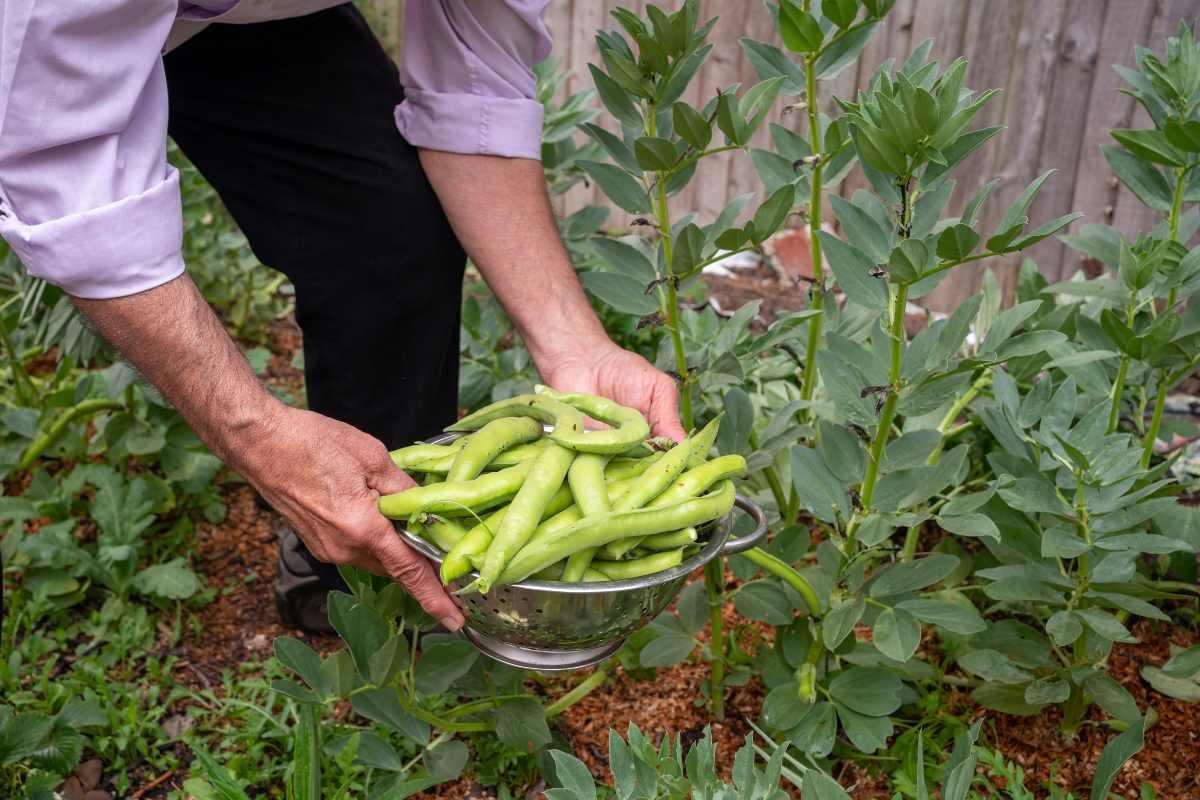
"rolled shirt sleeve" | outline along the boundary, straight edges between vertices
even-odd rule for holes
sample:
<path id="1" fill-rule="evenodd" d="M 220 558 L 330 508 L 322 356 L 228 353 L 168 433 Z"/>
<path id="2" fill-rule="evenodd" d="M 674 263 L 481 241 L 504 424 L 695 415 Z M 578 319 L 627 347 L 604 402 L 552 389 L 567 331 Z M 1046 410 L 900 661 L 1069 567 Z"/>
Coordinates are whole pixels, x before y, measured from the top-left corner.
<path id="1" fill-rule="evenodd" d="M 533 66 L 549 55 L 551 41 L 541 17 L 549 0 L 408 0 L 405 11 L 405 32 L 401 70 L 406 99 L 395 110 L 397 127 L 406 140 L 417 147 L 468 154 L 481 154 L 540 159 L 542 108 L 536 98 Z"/>
<path id="2" fill-rule="evenodd" d="M 103 299 L 137 293 L 166 282 L 182 273 L 182 219 L 178 173 L 166 162 L 167 90 L 161 52 L 179 7 L 178 0 L 71 0 L 4 0 L 0 15 L 0 215 L 0 231 L 30 272 L 81 298 Z"/>

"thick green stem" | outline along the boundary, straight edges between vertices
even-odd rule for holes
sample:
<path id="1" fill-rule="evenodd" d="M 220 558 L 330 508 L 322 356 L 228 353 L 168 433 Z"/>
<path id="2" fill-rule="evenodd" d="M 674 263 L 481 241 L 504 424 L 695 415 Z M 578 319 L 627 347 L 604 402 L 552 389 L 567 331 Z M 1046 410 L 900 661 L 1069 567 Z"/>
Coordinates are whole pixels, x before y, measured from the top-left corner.
<path id="1" fill-rule="evenodd" d="M 1111 403 L 1107 431 L 1108 435 L 1114 433 L 1118 425 L 1124 385 L 1129 365 L 1129 357 L 1123 353 L 1120 357 L 1118 369 L 1114 384 L 1111 393 Z M 1132 330 L 1134 320 L 1136 316 L 1136 306 L 1135 299 L 1130 301 L 1126 311 L 1126 326 Z"/>
<path id="2" fill-rule="evenodd" d="M 809 609 L 810 614 L 815 618 L 819 618 L 822 614 L 821 604 L 815 590 L 801 574 L 787 563 L 759 548 L 753 548 L 740 554 L 770 574 L 780 578 L 786 582 L 801 595 Z"/>
<path id="3" fill-rule="evenodd" d="M 1160 370 L 1158 376 L 1159 382 L 1150 427 L 1145 436 L 1141 465 L 1143 469 L 1148 468 L 1153 454 L 1153 448 L 1160 429 L 1166 397 L 1168 376 L 1166 370 Z M 1175 190 L 1169 220 L 1170 241 L 1178 241 L 1180 214 L 1187 177 L 1187 171 L 1179 168 L 1176 172 Z M 1177 289 L 1173 286 L 1169 291 L 1166 307 L 1167 314 L 1171 312 L 1177 300 Z"/>
<path id="4" fill-rule="evenodd" d="M 709 616 L 711 640 L 710 647 L 710 676 L 712 713 L 719 720 L 724 718 L 725 639 L 723 624 L 724 592 L 724 572 L 723 559 L 718 557 L 709 562 L 705 567 L 705 581 L 706 593 L 709 605 Z"/>
<path id="5" fill-rule="evenodd" d="M 931 466 L 938 461 L 947 440 L 957 433 L 961 426 L 955 427 L 955 423 L 960 415 L 979 394 L 985 388 L 992 382 L 992 369 L 987 367 L 966 392 L 954 402 L 942 419 L 937 429 L 942 438 L 928 458 L 926 463 Z"/>
<path id="6" fill-rule="evenodd" d="M 123 409 L 123 404 L 119 401 L 99 398 L 86 400 L 72 407 L 59 416 L 47 431 L 37 438 L 26 448 L 18 464 L 18 469 L 23 470 L 29 469 L 38 458 L 63 435 L 67 428 L 79 418 L 103 411 Z"/>
<path id="7" fill-rule="evenodd" d="M 823 178 L 822 147 L 819 117 L 819 100 L 816 90 L 816 55 L 806 60 L 806 99 L 808 116 L 810 144 L 815 162 L 810 176 L 809 228 L 811 263 L 813 282 L 811 286 L 811 309 L 820 312 L 824 307 L 824 274 L 821 245 L 818 233 L 821 227 Z M 810 402 L 814 396 L 816 380 L 816 365 L 815 360 L 821 338 L 823 314 L 818 313 L 810 320 L 803 377 L 801 388 L 801 399 Z M 812 417 L 807 408 L 801 411 L 808 417 Z"/>
<path id="8" fill-rule="evenodd" d="M 545 709 L 546 718 L 552 718 L 562 713 L 581 700 L 604 682 L 608 674 L 606 666 L 601 666 L 576 686 Z"/>
<path id="9" fill-rule="evenodd" d="M 1167 388 L 1165 372 L 1160 372 L 1158 379 L 1158 384 L 1154 408 L 1150 426 L 1145 437 L 1141 462 L 1141 468 L 1148 469 L 1161 426 L 1165 403 Z"/>
<path id="10" fill-rule="evenodd" d="M 890 329 L 891 342 L 890 347 L 891 353 L 889 379 L 889 384 L 886 388 L 887 394 L 870 450 L 870 456 L 860 494 L 864 511 L 871 510 L 873 495 L 885 449 L 890 436 L 899 394 L 904 338 L 904 313 L 907 303 L 908 284 L 901 284 L 896 287 Z"/>
<path id="11" fill-rule="evenodd" d="M 17 397 L 19 403 L 24 406 L 33 405 L 36 397 L 36 392 L 21 359 L 20 355 L 14 349 L 10 335 L 2 319 L 0 319 L 0 346 L 4 347 L 6 359 L 8 363 Z"/>
<path id="12" fill-rule="evenodd" d="M 784 489 L 777 472 L 771 464 L 763 468 L 763 473 L 778 507 L 781 519 L 785 525 L 791 520 L 791 510 L 792 503 Z M 756 433 L 751 431 L 749 437 L 749 444 L 752 450 L 759 450 L 759 441 Z"/>

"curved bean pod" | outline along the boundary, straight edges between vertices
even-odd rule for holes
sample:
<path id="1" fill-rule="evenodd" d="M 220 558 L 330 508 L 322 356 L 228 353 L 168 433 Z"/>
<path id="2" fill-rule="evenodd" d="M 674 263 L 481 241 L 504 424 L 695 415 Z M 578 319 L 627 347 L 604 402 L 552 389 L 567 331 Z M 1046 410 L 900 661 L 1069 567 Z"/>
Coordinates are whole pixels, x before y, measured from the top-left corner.
<path id="1" fill-rule="evenodd" d="M 502 452 L 493 458 L 485 467 L 485 471 L 493 471 L 513 466 L 523 462 L 537 457 L 548 442 L 548 439 L 541 439 L 535 442 L 516 445 Z M 447 474 L 453 465 L 457 453 L 452 452 L 433 459 L 412 461 L 407 467 L 407 471 L 431 474 Z"/>
<path id="2" fill-rule="evenodd" d="M 483 556 L 491 542 L 493 533 L 499 526 L 507 510 L 507 506 L 492 513 L 468 531 L 466 535 L 447 553 L 442 562 L 439 573 L 442 583 L 447 584 L 474 569 L 473 560 Z M 568 487 L 563 486 L 551 499 L 543 513 L 545 519 L 551 518 L 572 505 L 572 496 Z"/>
<path id="3" fill-rule="evenodd" d="M 506 417 L 521 416 L 530 417 L 553 426 L 553 433 L 570 434 L 584 434 L 583 414 L 572 407 L 546 396 L 528 394 L 521 395 L 491 404 L 463 418 L 444 430 L 451 432 L 458 432 L 478 430 L 491 421 Z"/>
<path id="4" fill-rule="evenodd" d="M 593 562 L 593 568 L 606 576 L 611 580 L 623 580 L 661 572 L 682 563 L 683 557 L 683 547 L 656 553 L 635 559 L 622 561 L 606 561 L 598 560 Z"/>
<path id="5" fill-rule="evenodd" d="M 534 462 L 524 462 L 519 465 L 465 482 L 446 482 L 417 487 L 401 492 L 382 496 L 378 502 L 379 511 L 389 518 L 404 519 L 417 512 L 426 511 L 441 513 L 461 513 L 464 507 L 477 511 L 501 504 L 518 493 L 526 479 Z"/>
<path id="6" fill-rule="evenodd" d="M 714 445 L 719 429 L 721 419 L 724 414 L 719 414 L 698 432 L 692 435 L 693 445 L 693 454 L 688 466 L 693 467 L 699 466 L 705 462 Z"/>
<path id="7" fill-rule="evenodd" d="M 663 507 L 699 495 L 713 485 L 724 480 L 744 475 L 747 468 L 745 460 L 742 456 L 734 454 L 720 457 L 704 463 L 685 472 L 669 487 L 647 504 L 649 508 Z M 612 542 L 603 548 L 602 555 L 607 559 L 616 560 L 643 542 L 635 537 L 629 539 Z"/>
<path id="8" fill-rule="evenodd" d="M 621 405 L 610 399 L 581 393 L 561 393 L 540 384 L 534 390 L 540 395 L 552 398 L 568 405 L 595 419 L 613 426 L 609 429 L 583 432 L 578 434 L 568 431 L 553 431 L 551 437 L 564 446 L 582 452 L 613 455 L 624 452 L 641 443 L 650 433 L 649 424 L 638 410 Z"/>
<path id="9" fill-rule="evenodd" d="M 605 515 L 583 519 L 526 545 L 513 558 L 500 576 L 499 584 L 519 582 L 538 570 L 587 547 L 599 547 L 611 541 L 630 536 L 643 536 L 672 531 L 701 524 L 727 514 L 733 506 L 735 492 L 732 482 L 726 481 L 704 496 L 661 508 L 622 512 L 613 511 Z"/>
<path id="10" fill-rule="evenodd" d="M 532 536 L 542 517 L 545 508 L 554 494 L 562 486 L 569 468 L 575 457 L 575 452 L 552 443 L 532 463 L 523 483 L 513 499 L 488 548 L 476 582 L 478 591 L 485 594 L 500 575 L 511 558 Z"/>
<path id="11" fill-rule="evenodd" d="M 658 534 L 645 537 L 640 543 L 640 547 L 655 551 L 671 550 L 689 545 L 697 541 L 698 533 L 695 527 L 689 527 L 678 531 Z"/>
<path id="12" fill-rule="evenodd" d="M 444 551 L 449 551 L 466 536 L 467 530 L 456 521 L 435 515 L 422 512 L 412 515 L 407 524 L 409 529 L 413 531 Z"/>
<path id="13" fill-rule="evenodd" d="M 584 453 L 577 456 L 568 473 L 568 481 L 577 504 L 585 517 L 609 512 L 611 508 L 605 478 L 605 465 L 609 457 Z M 563 581 L 576 582 L 582 580 L 596 551 L 593 547 L 571 555 L 561 576 Z"/>
<path id="14" fill-rule="evenodd" d="M 470 436 L 468 444 L 458 450 L 446 477 L 446 481 L 466 481 L 477 477 L 494 458 L 514 445 L 533 441 L 541 437 L 543 431 L 541 422 L 528 417 L 505 417 L 488 423 L 482 428 Z"/>
<path id="15" fill-rule="evenodd" d="M 611 459 L 605 469 L 605 477 L 609 482 L 638 476 L 642 474 L 665 454 L 661 452 L 656 452 L 645 457 L 633 459 L 621 457 Z"/>
<path id="16" fill-rule="evenodd" d="M 439 444 L 419 443 L 390 451 L 389 455 L 394 464 L 401 469 L 407 469 L 420 462 L 443 458 L 447 456 L 453 457 L 459 450 L 467 444 L 468 437 L 462 437 L 449 444 Z"/>

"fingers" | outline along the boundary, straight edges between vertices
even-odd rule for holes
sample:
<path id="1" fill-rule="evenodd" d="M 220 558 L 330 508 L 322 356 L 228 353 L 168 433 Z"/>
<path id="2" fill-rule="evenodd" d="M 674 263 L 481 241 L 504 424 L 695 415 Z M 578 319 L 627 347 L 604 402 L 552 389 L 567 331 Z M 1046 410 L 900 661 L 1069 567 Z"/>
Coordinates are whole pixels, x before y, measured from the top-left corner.
<path id="1" fill-rule="evenodd" d="M 382 529 L 373 537 L 371 553 L 389 576 L 403 585 L 423 609 L 449 630 L 458 630 L 465 622 L 464 616 L 442 586 L 429 562 L 403 543 L 387 523 L 381 521 Z"/>
<path id="2" fill-rule="evenodd" d="M 674 381 L 664 375 L 656 385 L 652 396 L 649 411 L 650 421 L 653 435 L 666 436 L 677 442 L 682 441 L 687 436 L 679 419 L 678 402 L 678 397 Z"/>
<path id="3" fill-rule="evenodd" d="M 408 475 L 394 464 L 382 442 L 374 441 L 372 448 L 371 460 L 367 467 L 367 482 L 370 487 L 381 494 L 391 494 L 403 491 L 416 486 L 416 482 Z"/>

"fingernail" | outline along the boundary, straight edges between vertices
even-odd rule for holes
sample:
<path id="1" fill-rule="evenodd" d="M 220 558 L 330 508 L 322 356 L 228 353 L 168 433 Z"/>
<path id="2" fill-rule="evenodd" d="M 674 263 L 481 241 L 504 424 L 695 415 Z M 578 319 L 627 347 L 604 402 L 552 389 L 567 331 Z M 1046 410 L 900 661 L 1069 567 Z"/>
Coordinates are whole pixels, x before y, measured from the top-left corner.
<path id="1" fill-rule="evenodd" d="M 457 631 L 463 626 L 464 620 L 460 617 L 447 615 L 439 620 L 442 626 L 451 631 Z"/>

